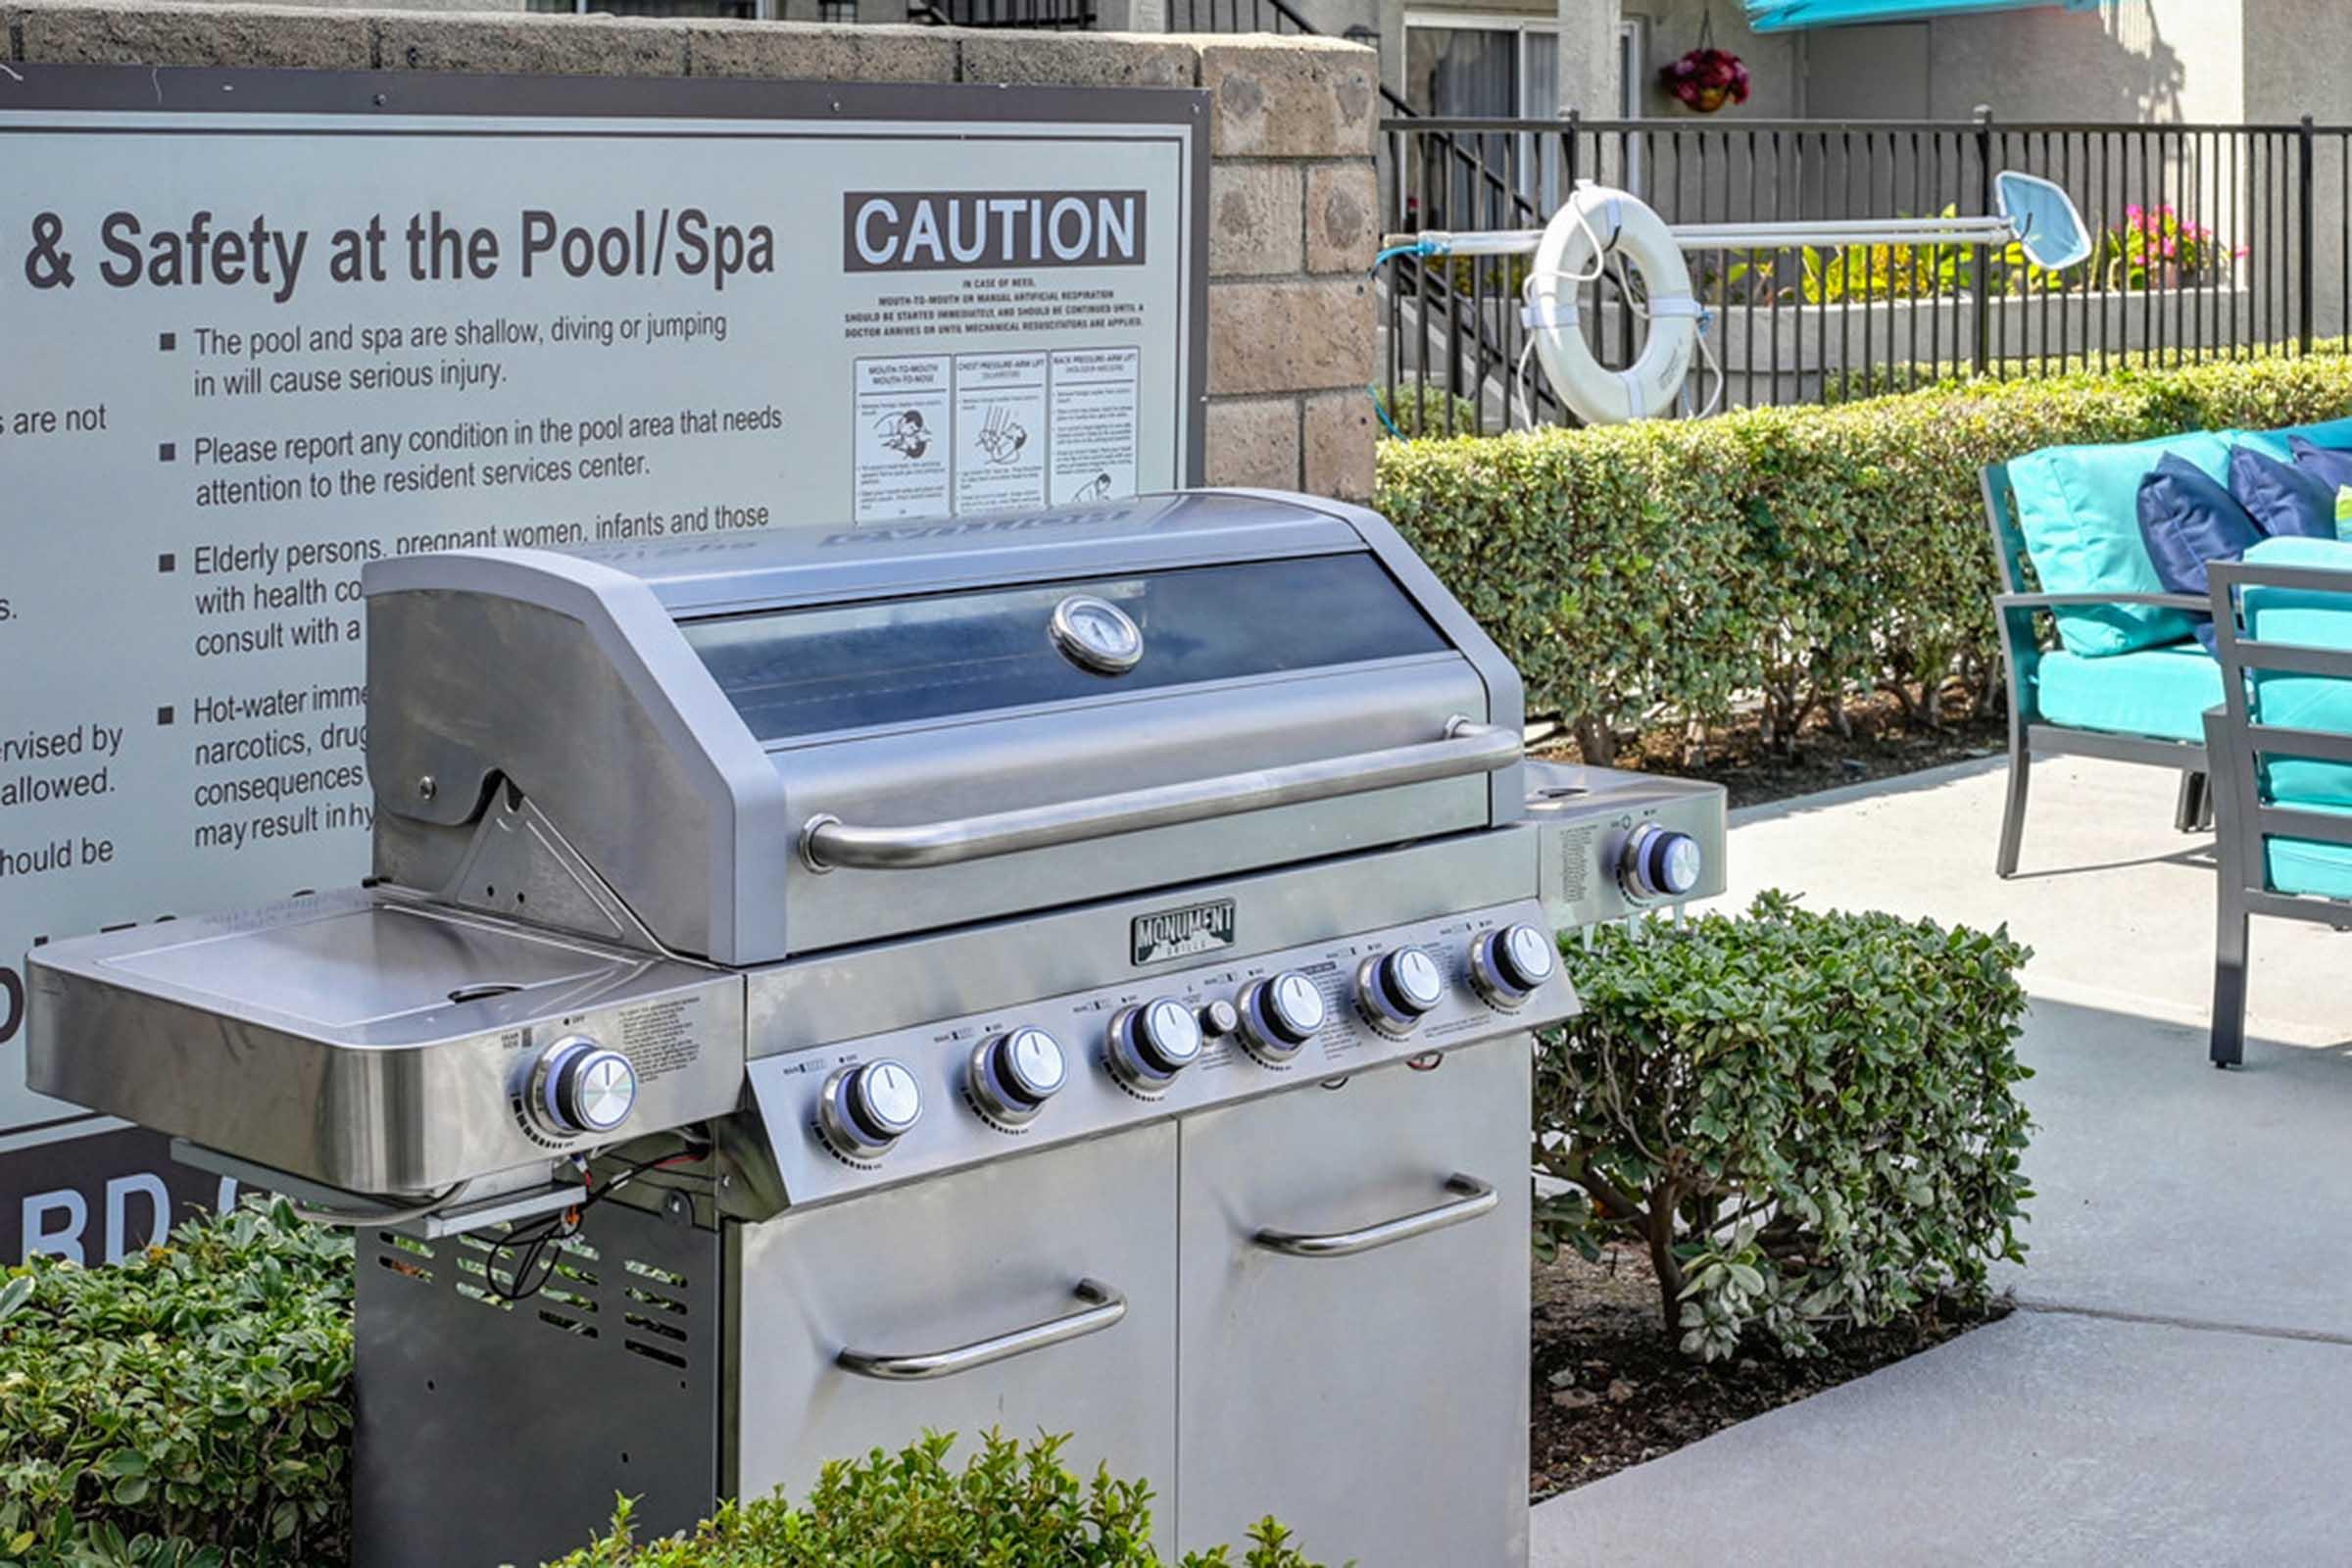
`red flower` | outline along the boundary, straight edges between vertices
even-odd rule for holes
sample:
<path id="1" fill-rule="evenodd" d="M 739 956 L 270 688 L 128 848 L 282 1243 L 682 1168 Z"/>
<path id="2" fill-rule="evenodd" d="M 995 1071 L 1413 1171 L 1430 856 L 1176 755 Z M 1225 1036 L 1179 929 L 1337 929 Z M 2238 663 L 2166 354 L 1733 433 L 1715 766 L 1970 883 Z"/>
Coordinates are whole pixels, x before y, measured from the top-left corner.
<path id="1" fill-rule="evenodd" d="M 1694 49 L 1660 70 L 1660 84 L 1681 103 L 1699 113 L 1713 113 L 1728 104 L 1745 103 L 1751 94 L 1750 72 L 1737 56 L 1711 46 Z"/>

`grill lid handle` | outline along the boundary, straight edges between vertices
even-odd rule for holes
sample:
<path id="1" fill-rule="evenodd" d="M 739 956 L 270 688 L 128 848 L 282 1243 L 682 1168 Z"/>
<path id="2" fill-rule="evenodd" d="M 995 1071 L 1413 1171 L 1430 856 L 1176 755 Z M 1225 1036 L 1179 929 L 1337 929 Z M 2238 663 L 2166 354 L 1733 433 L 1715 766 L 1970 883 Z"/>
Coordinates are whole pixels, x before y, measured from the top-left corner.
<path id="1" fill-rule="evenodd" d="M 803 827 L 800 853 L 810 870 L 821 872 L 844 866 L 867 869 L 908 869 L 951 864 L 1239 813 L 1502 769 L 1521 760 L 1523 745 L 1518 731 L 1455 716 L 1446 722 L 1445 739 L 996 813 L 896 827 L 853 826 L 826 812 L 810 817 Z"/>

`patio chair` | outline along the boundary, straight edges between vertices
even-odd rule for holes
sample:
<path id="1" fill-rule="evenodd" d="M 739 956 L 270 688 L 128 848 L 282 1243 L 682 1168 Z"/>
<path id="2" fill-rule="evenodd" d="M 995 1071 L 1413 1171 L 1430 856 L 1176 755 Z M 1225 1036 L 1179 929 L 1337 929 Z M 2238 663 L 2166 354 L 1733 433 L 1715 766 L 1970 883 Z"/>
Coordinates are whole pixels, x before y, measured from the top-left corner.
<path id="1" fill-rule="evenodd" d="M 2205 600 L 2149 587 L 2076 583 L 2059 592 L 2049 585 L 2070 575 L 2050 568 L 2037 573 L 2042 589 L 2030 589 L 2028 549 L 2012 478 L 2013 467 L 2053 456 L 2045 453 L 1984 469 L 1983 487 L 2001 587 L 1993 602 L 2004 658 L 2008 714 L 2008 785 L 1996 863 L 1997 875 L 2009 879 L 2018 869 L 2034 754 L 2069 754 L 2176 769 L 2181 776 L 2174 825 L 2181 832 L 2196 832 L 2208 821 L 2202 713 L 2220 700 L 2220 672 L 2181 617 L 2205 611 Z M 2104 654 L 2083 653 L 2066 644 L 2069 623 L 2130 627 L 2134 611 L 2150 616 L 2136 623 L 2170 633 L 2175 627 L 2153 616 L 2171 615 L 2179 633 Z M 2044 617 L 2060 631 L 2058 647 L 2044 647 Z"/>
<path id="2" fill-rule="evenodd" d="M 2257 546 L 2239 564 L 2215 564 L 2209 576 L 2225 700 L 2204 716 L 2218 828 L 2217 938 L 2210 1054 L 2217 1068 L 2242 1063 L 2250 916 L 2258 914 L 2352 927 L 2352 545 L 2313 539 L 2274 539 Z"/>
<path id="3" fill-rule="evenodd" d="M 2047 448 L 1984 469 L 1983 489 L 2001 586 L 1994 603 L 2007 675 L 2010 773 L 1996 870 L 2005 879 L 2017 870 L 2034 754 L 2072 754 L 2171 768 L 2181 774 L 2174 825 L 2184 834 L 2211 826 L 2203 714 L 2222 700 L 2220 666 L 2194 639 L 2196 620 L 2210 608 L 2205 598 L 2165 593 L 2138 530 L 2139 482 L 2168 455 L 2180 457 L 2211 475 L 2226 473 L 2232 449 L 2245 445 L 2282 462 L 2291 459 L 2293 437 L 2332 450 L 2352 448 L 2352 418 L 2273 431 L 2192 431 L 2147 441 Z M 2044 639 L 2045 625 L 2055 629 L 2054 647 Z"/>

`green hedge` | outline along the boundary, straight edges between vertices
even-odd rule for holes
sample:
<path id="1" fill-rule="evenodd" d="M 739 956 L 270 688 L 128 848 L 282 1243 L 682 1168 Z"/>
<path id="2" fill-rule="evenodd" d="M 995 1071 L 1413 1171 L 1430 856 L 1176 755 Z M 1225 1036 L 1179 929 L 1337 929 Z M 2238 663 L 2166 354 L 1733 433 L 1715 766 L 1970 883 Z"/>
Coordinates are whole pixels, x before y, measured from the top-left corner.
<path id="1" fill-rule="evenodd" d="M 2029 1191 L 2019 1165 L 2032 1124 L 2016 1090 L 2029 1073 L 2014 1054 L 2026 1002 L 2014 973 L 2030 955 L 2007 936 L 1868 913 L 1812 913 L 1783 894 L 1765 894 L 1742 919 L 1712 914 L 1682 927 L 1611 928 L 1562 946 L 1584 1012 L 1542 1044 L 1537 1062 L 1534 1160 L 1572 1188 L 1538 1204 L 1539 1248 L 1569 1243 L 1592 1254 L 1603 1241 L 1625 1240 L 1647 1249 L 1660 1284 L 1662 1330 L 1704 1359 L 1731 1354 L 1751 1333 L 1790 1354 L 1813 1351 L 1825 1326 L 1882 1326 L 1942 1295 L 1981 1296 L 1990 1260 L 2023 1255 L 2015 1234 Z"/>
<path id="2" fill-rule="evenodd" d="M 2273 428 L 2352 413 L 2352 358 L 2312 358 L 1972 385 L 1834 407 L 1746 410 L 1712 418 L 1380 445 L 1377 503 L 1515 661 L 1528 686 L 1529 712 L 1574 719 L 1588 742 L 1661 716 L 1719 722 L 1739 697 L 1762 692 L 1770 724 L 1785 734 L 1816 704 L 1861 690 L 1896 686 L 1911 700 L 1957 672 L 1984 689 L 2000 667 L 1988 601 L 1996 581 L 1978 487 L 1981 467 L 2050 444 L 2130 440 L 2201 427 Z"/>
<path id="3" fill-rule="evenodd" d="M 958 1470 L 946 1463 L 954 1438 L 934 1433 L 894 1456 L 876 1448 L 864 1461 L 828 1463 L 805 1503 L 794 1505 L 777 1496 L 727 1505 L 695 1533 L 636 1544 L 625 1501 L 610 1536 L 547 1568 L 1156 1568 L 1161 1561 L 1150 1544 L 1152 1493 L 1144 1483 L 1116 1480 L 1103 1468 L 1084 1487 L 1061 1464 L 1062 1438 L 1042 1438 L 1025 1446 L 991 1431 Z M 1181 1568 L 1317 1568 L 1291 1544 L 1288 1532 L 1270 1518 L 1254 1528 L 1241 1559 L 1222 1547 L 1185 1555 Z"/>
<path id="4" fill-rule="evenodd" d="M 188 1222 L 165 1246 L 100 1270 L 41 1257 L 0 1279 L 0 1568 L 211 1568 L 227 1563 L 326 1568 L 348 1557 L 347 1463 L 350 1423 L 352 1263 L 348 1239 L 305 1224 L 282 1203 Z"/>

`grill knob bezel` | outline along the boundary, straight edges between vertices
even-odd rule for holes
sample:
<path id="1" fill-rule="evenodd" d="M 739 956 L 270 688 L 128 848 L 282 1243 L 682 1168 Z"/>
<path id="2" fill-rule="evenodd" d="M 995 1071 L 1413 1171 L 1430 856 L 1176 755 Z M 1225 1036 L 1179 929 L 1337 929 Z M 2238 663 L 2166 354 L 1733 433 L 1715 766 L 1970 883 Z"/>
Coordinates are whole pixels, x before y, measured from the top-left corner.
<path id="1" fill-rule="evenodd" d="M 1150 1097 L 1163 1092 L 1184 1069 L 1198 1060 L 1206 1044 L 1199 1019 L 1187 1005 L 1173 997 L 1159 997 L 1120 1010 L 1111 1021 L 1105 1040 L 1105 1060 L 1114 1076 L 1134 1092 Z"/>
<path id="2" fill-rule="evenodd" d="M 1394 1036 L 1407 1035 L 1445 1001 L 1446 987 L 1444 971 L 1433 954 L 1420 946 L 1408 944 L 1365 959 L 1356 972 L 1357 1000 L 1366 1018 L 1376 1029 Z M 1425 981 L 1427 985 L 1416 991 L 1415 981 Z"/>
<path id="3" fill-rule="evenodd" d="M 890 1152 L 919 1121 L 923 1110 L 919 1079 L 906 1063 L 891 1056 L 842 1067 L 829 1077 L 820 1097 L 819 1119 L 821 1132 L 839 1152 L 856 1159 L 873 1160 Z M 876 1099 L 877 1088 L 905 1098 L 904 1111 Z M 905 1079 L 903 1088 L 888 1077 L 894 1071 Z"/>
<path id="4" fill-rule="evenodd" d="M 1015 1129 L 1033 1120 L 1067 1082 L 1066 1054 L 1054 1034 L 1032 1025 L 1025 1025 L 989 1037 L 974 1049 L 968 1068 L 967 1087 L 973 1102 L 986 1119 Z M 1034 1069 L 1034 1059 L 1025 1059 L 1024 1045 L 1031 1047 L 1028 1056 L 1035 1059 L 1037 1041 L 1051 1054 L 1053 1071 L 1050 1081 Z"/>
<path id="5" fill-rule="evenodd" d="M 589 1035 L 573 1034 L 558 1040 L 541 1054 L 533 1072 L 526 1102 L 531 1118 L 544 1132 L 559 1138 L 610 1136 L 624 1124 L 633 1110 L 640 1085 L 633 1064 L 625 1054 L 606 1048 Z M 617 1112 L 612 1110 L 614 1088 L 618 1089 Z"/>
<path id="6" fill-rule="evenodd" d="M 1270 1067 L 1288 1064 L 1329 1020 L 1329 1005 L 1311 977 L 1298 970 L 1289 968 L 1251 983 L 1242 992 L 1238 1004 L 1240 1023 L 1239 1038 L 1252 1056 Z M 1307 1004 L 1311 997 L 1311 1015 Z"/>
<path id="7" fill-rule="evenodd" d="M 1515 922 L 1476 937 L 1471 948 L 1471 975 L 1475 989 L 1492 1006 L 1508 1011 L 1517 1010 L 1560 971 L 1556 946 L 1539 927 L 1523 922 Z M 1538 973 L 1534 955 L 1544 955 Z"/>
<path id="8" fill-rule="evenodd" d="M 1688 899 L 1705 874 L 1705 851 L 1695 836 L 1652 822 L 1643 824 L 1627 836 L 1619 866 L 1619 884 L 1629 899 L 1642 906 Z"/>

